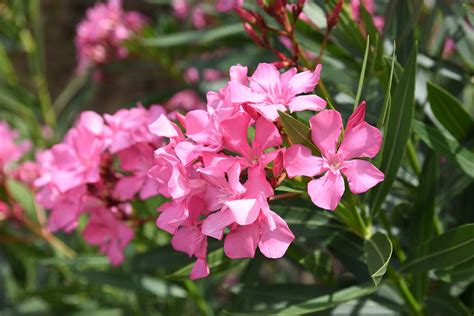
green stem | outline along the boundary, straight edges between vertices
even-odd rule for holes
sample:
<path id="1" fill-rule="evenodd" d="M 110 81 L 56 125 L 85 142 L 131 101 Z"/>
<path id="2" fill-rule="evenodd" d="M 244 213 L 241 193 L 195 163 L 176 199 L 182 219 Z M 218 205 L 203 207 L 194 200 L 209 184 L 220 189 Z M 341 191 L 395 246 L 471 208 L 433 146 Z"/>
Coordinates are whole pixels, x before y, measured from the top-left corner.
<path id="1" fill-rule="evenodd" d="M 410 138 L 407 144 L 407 150 L 409 162 L 413 170 L 417 176 L 419 176 L 421 172 L 421 168 L 417 155 L 416 150 L 413 143 Z"/>
<path id="2" fill-rule="evenodd" d="M 190 297 L 193 299 L 202 315 L 208 315 L 212 316 L 214 314 L 213 311 L 206 301 L 202 296 L 199 290 L 196 286 L 194 282 L 190 280 L 184 280 L 184 285 L 186 288 Z"/>
<path id="3" fill-rule="evenodd" d="M 388 266 L 387 271 L 389 276 L 397 287 L 400 293 L 405 301 L 408 305 L 413 315 L 419 316 L 423 316 L 422 306 L 418 303 L 409 289 L 406 281 L 400 273 L 399 273 L 390 266 Z"/>
<path id="4" fill-rule="evenodd" d="M 28 55 L 30 69 L 36 89 L 44 121 L 49 127 L 54 128 L 56 127 L 56 115 L 53 109 L 51 99 L 45 74 L 45 69 L 43 39 L 43 30 L 41 18 L 41 12 L 40 1 L 31 1 L 29 4 L 29 16 L 31 20 L 33 32 L 28 29 L 24 30 L 26 37 L 31 40 L 25 49 Z"/>

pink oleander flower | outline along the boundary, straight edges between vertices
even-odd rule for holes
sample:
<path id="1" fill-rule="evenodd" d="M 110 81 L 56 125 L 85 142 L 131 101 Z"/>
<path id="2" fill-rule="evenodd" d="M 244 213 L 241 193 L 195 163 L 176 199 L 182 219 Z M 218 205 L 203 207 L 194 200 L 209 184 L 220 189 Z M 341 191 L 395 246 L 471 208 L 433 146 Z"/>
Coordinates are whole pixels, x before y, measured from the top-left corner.
<path id="1" fill-rule="evenodd" d="M 78 71 L 81 72 L 92 66 L 97 65 L 105 64 L 112 60 L 127 58 L 129 53 L 124 44 L 143 29 L 146 23 L 146 18 L 138 12 L 126 12 L 122 9 L 121 0 L 110 0 L 106 3 L 98 3 L 93 8 L 88 9 L 86 19 L 81 22 L 77 28 L 77 33 L 75 41 L 76 45 L 78 62 Z"/>
<path id="2" fill-rule="evenodd" d="M 12 164 L 18 160 L 30 149 L 31 145 L 29 141 L 18 142 L 19 134 L 16 130 L 10 129 L 8 125 L 4 122 L 0 122 L 0 138 L 1 142 L 0 149 L 0 173 L 8 171 L 7 170 Z"/>
<path id="3" fill-rule="evenodd" d="M 353 158 L 373 158 L 379 152 L 382 141 L 381 131 L 365 122 L 365 102 L 362 102 L 348 120 L 343 139 L 338 147 L 338 143 L 342 128 L 342 121 L 341 116 L 337 111 L 331 110 L 322 111 L 310 119 L 311 135 L 313 142 L 321 152 L 321 157 L 313 156 L 307 147 L 300 145 L 294 145 L 287 149 L 284 155 L 284 164 L 289 177 L 294 177 L 299 175 L 312 177 L 322 175 L 308 183 L 308 192 L 314 204 L 324 209 L 335 210 L 344 192 L 344 183 L 342 173 L 347 178 L 349 187 L 352 193 L 357 194 L 365 192 L 384 180 L 384 174 L 375 167 L 369 161 Z"/>
<path id="4" fill-rule="evenodd" d="M 1 201 L 0 202 L 0 221 L 4 221 L 4 220 L 8 219 L 9 215 L 9 206 L 5 203 Z"/>
<path id="5" fill-rule="evenodd" d="M 166 113 L 165 109 L 159 105 L 152 105 L 149 109 L 145 109 L 140 103 L 136 107 L 129 109 L 121 109 L 112 115 L 108 114 L 104 114 L 104 118 L 110 130 L 110 142 L 109 149 L 111 153 L 116 153 L 120 151 L 131 147 L 138 143 L 148 143 L 158 145 L 159 139 L 148 130 L 148 125 L 155 121 L 160 115 Z"/>
<path id="6" fill-rule="evenodd" d="M 172 6 L 174 15 L 178 18 L 183 19 L 187 16 L 188 16 L 190 11 L 190 7 L 188 3 L 188 0 L 172 0 L 171 5 Z"/>
<path id="7" fill-rule="evenodd" d="M 247 79 L 247 67 L 242 67 L 238 68 L 240 80 L 230 81 L 229 86 L 232 103 L 247 104 L 252 108 L 270 121 L 275 121 L 279 116 L 277 111 L 285 111 L 289 108 L 290 112 L 294 112 L 306 110 L 320 111 L 326 107 L 326 101 L 314 94 L 302 95 L 300 94 L 312 92 L 318 83 L 322 66 L 318 65 L 314 71 L 305 71 L 298 74 L 295 67 L 281 74 L 273 64 L 260 63 L 252 76 Z"/>
<path id="8" fill-rule="evenodd" d="M 154 149 L 163 145 L 162 138 L 154 134 L 148 129 L 148 125 L 159 117 L 165 116 L 166 112 L 161 106 L 155 105 L 147 109 L 139 105 L 135 108 L 121 110 L 114 114 L 101 116 L 91 111 L 83 112 L 73 128 L 69 130 L 62 142 L 45 151 L 37 153 L 36 160 L 39 176 L 34 182 L 38 192 L 36 197 L 39 203 L 50 211 L 47 228 L 52 231 L 64 230 L 69 233 L 77 227 L 79 217 L 83 214 L 89 214 L 89 221 L 84 232 L 84 238 L 91 244 L 100 246 L 100 251 L 107 255 L 114 266 L 123 262 L 123 250 L 133 237 L 133 233 L 125 222 L 131 217 L 131 203 L 138 195 L 142 200 L 157 194 L 159 184 L 148 176 L 148 171 L 154 164 Z"/>
<path id="9" fill-rule="evenodd" d="M 382 32 L 384 25 L 384 17 L 382 16 L 377 16 L 375 15 L 376 11 L 376 5 L 375 0 L 351 0 L 351 5 L 352 13 L 353 17 L 356 22 L 361 23 L 361 11 L 360 6 L 363 5 L 367 12 L 372 15 L 373 22 L 375 27 L 376 27 L 379 32 Z"/>
<path id="10" fill-rule="evenodd" d="M 32 161 L 27 161 L 23 163 L 22 163 L 12 172 L 12 176 L 21 182 L 32 188 L 34 187 L 34 183 L 35 181 L 39 176 L 39 167 L 37 163 Z"/>
<path id="11" fill-rule="evenodd" d="M 219 12 L 227 12 L 233 9 L 235 5 L 236 6 L 240 7 L 243 5 L 244 1 L 245 0 L 216 0 L 216 10 Z"/>
<path id="12" fill-rule="evenodd" d="M 452 37 L 447 37 L 444 43 L 442 55 L 443 58 L 449 58 L 455 51 L 456 47 L 456 43 Z"/>
<path id="13" fill-rule="evenodd" d="M 108 256 L 112 265 L 116 266 L 122 263 L 124 256 L 123 252 L 125 248 L 133 238 L 134 233 L 126 224 L 116 218 L 114 214 L 114 210 L 110 210 L 106 208 L 96 208 L 91 211 L 91 216 L 87 225 L 83 233 L 84 239 L 90 244 L 99 246 L 100 251 Z"/>

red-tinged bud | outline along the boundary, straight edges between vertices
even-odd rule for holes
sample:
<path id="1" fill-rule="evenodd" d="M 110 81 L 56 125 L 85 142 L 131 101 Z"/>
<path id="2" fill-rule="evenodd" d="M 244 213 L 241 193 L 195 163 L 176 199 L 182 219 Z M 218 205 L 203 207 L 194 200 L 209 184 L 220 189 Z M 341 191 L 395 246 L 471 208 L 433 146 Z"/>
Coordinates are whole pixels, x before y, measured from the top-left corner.
<path id="1" fill-rule="evenodd" d="M 279 177 L 282 173 L 284 169 L 283 155 L 283 151 L 279 151 L 276 158 L 275 158 L 272 172 L 274 178 L 279 178 Z"/>
<path id="2" fill-rule="evenodd" d="M 343 5 L 343 0 L 339 0 L 335 7 L 333 8 L 332 12 L 330 12 L 326 14 L 327 18 L 327 27 L 328 31 L 332 30 L 339 20 L 339 15 Z"/>
<path id="3" fill-rule="evenodd" d="M 272 62 L 272 63 L 275 67 L 279 69 L 286 68 L 290 67 L 291 63 L 289 61 L 285 60 L 286 61 L 282 61 Z"/>
<path id="4" fill-rule="evenodd" d="M 280 60 L 285 61 L 289 59 L 283 54 L 283 53 L 276 51 L 275 53 Z"/>
<path id="5" fill-rule="evenodd" d="M 262 40 L 255 31 L 252 26 L 248 23 L 243 23 L 243 25 L 244 29 L 253 41 L 260 46 L 263 46 L 264 44 Z"/>
<path id="6" fill-rule="evenodd" d="M 257 22 L 257 15 L 259 14 L 254 13 L 243 8 L 242 7 L 234 6 L 234 9 L 235 11 L 243 21 L 252 24 L 256 24 Z"/>

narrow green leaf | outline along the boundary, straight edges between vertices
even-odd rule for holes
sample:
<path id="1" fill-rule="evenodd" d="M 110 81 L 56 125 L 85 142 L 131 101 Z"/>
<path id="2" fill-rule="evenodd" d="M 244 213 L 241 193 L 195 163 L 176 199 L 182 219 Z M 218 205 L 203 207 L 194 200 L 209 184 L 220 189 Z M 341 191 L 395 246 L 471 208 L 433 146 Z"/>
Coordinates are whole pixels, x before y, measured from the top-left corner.
<path id="1" fill-rule="evenodd" d="M 459 166 L 467 175 L 474 178 L 474 153 L 462 146 L 454 139 L 446 136 L 439 130 L 428 126 L 422 122 L 418 121 L 414 121 L 413 127 L 414 131 L 421 139 L 425 143 L 432 149 L 437 152 L 444 155 Z"/>
<path id="2" fill-rule="evenodd" d="M 436 293 L 427 297 L 426 301 L 427 315 L 439 315 L 462 316 L 467 316 L 472 315 L 472 311 L 469 310 L 459 299 L 447 294 Z"/>
<path id="3" fill-rule="evenodd" d="M 311 299 L 302 303 L 296 304 L 280 310 L 274 311 L 264 311 L 259 313 L 260 315 L 264 314 L 287 315 L 302 315 L 325 310 L 351 300 L 369 295 L 376 291 L 376 289 L 373 285 L 365 284 L 366 285 L 353 286 Z"/>
<path id="4" fill-rule="evenodd" d="M 365 75 L 367 63 L 370 47 L 370 37 L 368 34 L 367 38 L 366 45 L 362 67 L 359 79 L 357 91 L 354 102 L 354 107 L 353 109 L 355 110 L 359 103 L 359 102 L 361 95 L 362 89 L 364 82 Z"/>
<path id="5" fill-rule="evenodd" d="M 443 268 L 462 263 L 474 257 L 474 224 L 466 224 L 457 227 L 421 245 L 413 250 L 404 266 L 402 267 L 402 271 L 411 272 L 421 272 L 433 269 Z"/>
<path id="6" fill-rule="evenodd" d="M 414 220 L 412 242 L 414 244 L 421 240 L 427 241 L 433 238 L 435 227 L 435 209 L 437 193 L 437 188 L 439 173 L 439 164 L 436 153 L 430 152 L 425 161 L 420 177 L 420 183 L 416 192 L 415 201 L 415 208 L 413 214 L 417 214 Z M 413 277 L 413 293 L 418 301 L 423 301 L 428 283 L 428 277 L 427 273 L 421 273 Z"/>
<path id="7" fill-rule="evenodd" d="M 35 201 L 32 192 L 22 183 L 15 180 L 10 179 L 6 183 L 8 190 L 13 197 L 21 206 L 27 213 L 30 218 L 36 218 L 35 205 Z"/>
<path id="8" fill-rule="evenodd" d="M 383 129 L 388 111 L 388 110 L 391 104 L 391 95 L 392 85 L 394 74 L 395 65 L 396 57 L 396 44 L 394 41 L 393 46 L 393 50 L 391 60 L 391 65 L 389 79 L 388 85 L 386 90 L 380 118 L 379 118 L 377 126 Z"/>
<path id="9" fill-rule="evenodd" d="M 465 140 L 467 136 L 471 135 L 474 128 L 474 120 L 469 113 L 464 107 L 460 101 L 447 91 L 432 82 L 427 83 L 428 98 L 431 108 L 438 121 L 449 131 L 451 135 L 459 141 Z"/>
<path id="10" fill-rule="evenodd" d="M 285 132 L 288 137 L 291 144 L 301 144 L 312 150 L 311 151 L 315 154 L 320 154 L 319 150 L 314 144 L 311 139 L 311 135 L 310 128 L 303 123 L 297 119 L 288 114 L 283 112 L 279 112 L 281 123 L 282 121 L 283 128 Z"/>
<path id="11" fill-rule="evenodd" d="M 169 47 L 182 45 L 201 44 L 205 44 L 228 37 L 239 34 L 244 32 L 243 26 L 239 23 L 228 25 L 212 29 L 206 30 L 188 31 L 174 34 L 166 35 L 159 35 L 155 38 L 147 38 L 142 41 L 143 45 L 147 46 L 158 47 Z"/>
<path id="12" fill-rule="evenodd" d="M 392 245 L 390 241 L 386 235 L 377 231 L 371 238 L 366 240 L 364 245 L 364 249 L 366 256 L 369 272 L 375 285 L 378 286 L 381 280 L 387 269 L 388 264 L 392 254 Z"/>
<path id="13" fill-rule="evenodd" d="M 402 162 L 410 135 L 414 112 L 415 101 L 414 97 L 416 70 L 417 45 L 416 44 L 411 53 L 399 82 L 394 93 L 389 111 L 384 137 L 380 168 L 385 173 L 385 178 L 381 185 L 376 188 L 373 192 L 373 196 L 371 210 L 373 217 L 377 214 L 380 207 L 395 181 L 400 166 Z"/>
<path id="14" fill-rule="evenodd" d="M 447 283 L 454 283 L 466 281 L 474 281 L 474 258 L 463 263 L 444 269 L 440 269 L 436 271 L 436 276 Z"/>

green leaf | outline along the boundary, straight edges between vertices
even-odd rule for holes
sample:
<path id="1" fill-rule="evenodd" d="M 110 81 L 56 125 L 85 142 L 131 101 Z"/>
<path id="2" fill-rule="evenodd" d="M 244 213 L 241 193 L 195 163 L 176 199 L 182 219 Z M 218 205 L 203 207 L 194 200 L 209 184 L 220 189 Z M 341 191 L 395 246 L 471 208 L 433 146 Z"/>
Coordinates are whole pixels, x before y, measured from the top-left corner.
<path id="1" fill-rule="evenodd" d="M 375 285 L 377 287 L 381 280 L 387 269 L 388 264 L 392 254 L 392 245 L 390 241 L 386 235 L 377 231 L 371 238 L 366 240 L 364 245 L 364 249 L 366 256 L 369 272 Z"/>
<path id="2" fill-rule="evenodd" d="M 242 260 L 229 259 L 224 253 L 224 250 L 221 248 L 212 252 L 207 255 L 207 261 L 212 274 L 214 274 L 231 269 L 249 260 L 244 259 Z M 165 277 L 168 279 L 175 280 L 179 280 L 188 279 L 193 267 L 194 263 L 189 264 L 175 272 Z"/>
<path id="3" fill-rule="evenodd" d="M 35 205 L 35 201 L 32 192 L 22 183 L 15 180 L 9 179 L 6 183 L 8 190 L 13 197 L 21 206 L 28 214 L 29 218 L 36 218 Z"/>
<path id="4" fill-rule="evenodd" d="M 166 35 L 159 35 L 155 38 L 147 38 L 142 41 L 143 45 L 155 47 L 170 47 L 182 45 L 189 45 L 196 44 L 200 45 L 205 44 L 228 37 L 239 34 L 244 32 L 242 24 L 238 23 L 236 24 L 232 24 L 212 29 L 206 30 L 189 31 Z"/>
<path id="5" fill-rule="evenodd" d="M 428 146 L 435 151 L 446 156 L 450 160 L 457 164 L 467 175 L 474 178 L 474 153 L 462 146 L 454 139 L 446 136 L 439 130 L 428 126 L 422 122 L 415 120 L 413 126 L 414 131 L 421 139 Z"/>
<path id="6" fill-rule="evenodd" d="M 300 121 L 299 120 L 284 112 L 279 112 L 281 122 L 284 130 L 291 144 L 301 144 L 312 150 L 311 151 L 315 154 L 319 155 L 320 153 L 318 149 L 314 144 L 311 139 L 311 133 L 310 128 Z"/>
<path id="7" fill-rule="evenodd" d="M 382 151 L 380 169 L 385 173 L 384 182 L 373 191 L 373 198 L 371 208 L 372 216 L 376 215 L 380 207 L 395 181 L 399 168 L 402 162 L 410 135 L 411 127 L 413 119 L 415 102 L 414 97 L 416 70 L 417 45 L 415 45 L 411 53 L 398 84 L 391 99 L 392 100 L 388 115 L 384 136 L 384 141 Z"/>
<path id="8" fill-rule="evenodd" d="M 369 295 L 376 291 L 376 288 L 371 285 L 365 284 L 366 285 L 353 286 L 311 299 L 301 303 L 293 305 L 283 309 L 275 311 L 265 311 L 259 312 L 259 315 L 265 314 L 286 315 L 302 315 L 325 310 L 331 308 L 348 301 L 365 296 Z"/>
<path id="9" fill-rule="evenodd" d="M 355 110 L 359 103 L 359 102 L 361 95 L 362 89 L 364 82 L 365 75 L 367 63 L 370 47 L 370 36 L 367 36 L 366 46 L 363 60 L 362 67 L 360 74 L 357 91 L 354 101 L 354 107 L 353 109 Z"/>
<path id="10" fill-rule="evenodd" d="M 462 316 L 468 316 L 472 314 L 466 306 L 458 299 L 450 295 L 437 293 L 433 295 L 428 296 L 426 300 L 426 309 L 427 315 L 439 315 Z"/>
<path id="11" fill-rule="evenodd" d="M 404 266 L 402 267 L 402 271 L 407 272 L 421 272 L 433 269 L 444 268 L 462 263 L 474 257 L 474 224 L 466 224 L 457 227 L 431 240 L 414 249 Z"/>
<path id="12" fill-rule="evenodd" d="M 465 281 L 469 282 L 474 281 L 474 258 L 467 261 L 458 265 L 453 266 L 449 268 L 444 269 L 440 269 L 436 271 L 436 275 L 442 280 L 448 283 L 455 283 Z"/>
<path id="13" fill-rule="evenodd" d="M 474 127 L 474 121 L 469 112 L 464 107 L 460 101 L 447 91 L 432 82 L 427 83 L 428 98 L 431 108 L 437 120 L 448 130 L 451 135 L 459 141 L 465 140 L 471 133 Z"/>
<path id="14" fill-rule="evenodd" d="M 416 192 L 414 213 L 416 216 L 414 219 L 412 242 L 414 244 L 421 240 L 429 241 L 433 238 L 435 226 L 435 209 L 437 193 L 437 187 L 439 175 L 439 164 L 436 153 L 430 152 L 425 161 L 420 177 L 420 183 Z M 414 276 L 413 284 L 414 288 L 413 292 L 418 301 L 422 301 L 428 284 L 428 276 L 425 272 Z"/>

